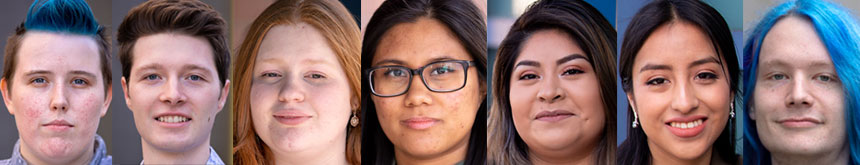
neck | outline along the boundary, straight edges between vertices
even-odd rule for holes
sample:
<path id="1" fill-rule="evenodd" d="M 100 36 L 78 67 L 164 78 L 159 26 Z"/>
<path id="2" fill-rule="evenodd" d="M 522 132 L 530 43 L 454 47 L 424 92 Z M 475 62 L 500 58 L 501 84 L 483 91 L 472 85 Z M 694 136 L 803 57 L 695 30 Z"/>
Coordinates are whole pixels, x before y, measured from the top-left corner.
<path id="1" fill-rule="evenodd" d="M 320 146 L 314 146 L 310 149 L 304 151 L 290 152 L 278 152 L 280 151 L 270 149 L 272 156 L 266 156 L 270 157 L 274 156 L 274 161 L 276 165 L 293 165 L 297 164 L 308 165 L 344 165 L 348 164 L 346 157 L 346 139 L 344 135 L 329 143 L 324 143 L 328 145 Z"/>
<path id="2" fill-rule="evenodd" d="M 179 152 L 175 152 L 160 150 L 156 148 L 150 144 L 146 142 L 141 138 L 142 143 L 142 147 L 143 159 L 145 164 L 204 164 L 208 160 L 210 152 L 209 148 L 210 140 L 207 136 L 206 141 L 199 145 L 187 150 Z"/>
<path id="3" fill-rule="evenodd" d="M 410 154 L 403 150 L 399 149 L 395 146 L 395 161 L 399 164 L 408 164 L 412 165 L 421 164 L 455 164 L 459 162 L 464 161 L 467 153 L 469 142 L 470 135 L 467 135 L 464 139 L 453 147 L 440 153 L 427 156 L 422 156 Z"/>
<path id="4" fill-rule="evenodd" d="M 562 164 L 573 165 L 585 165 L 594 164 L 595 154 L 594 155 L 595 146 L 591 146 L 586 146 L 581 148 L 577 147 L 566 147 L 570 148 L 565 151 L 542 151 L 534 150 L 530 149 L 529 152 L 530 161 L 535 165 L 558 165 Z"/>
<path id="5" fill-rule="evenodd" d="M 46 165 L 63 164 L 89 164 L 93 156 L 94 152 L 94 139 L 87 144 L 88 147 L 79 155 L 69 155 L 73 157 L 71 158 L 59 159 L 53 158 L 39 159 L 43 157 L 36 156 L 33 152 L 34 150 L 30 149 L 28 146 L 23 143 L 23 141 L 19 144 L 21 156 L 23 157 L 28 164 L 42 164 Z M 39 145 L 44 145 L 42 144 L 36 144 Z"/>
<path id="6" fill-rule="evenodd" d="M 771 152 L 771 156 L 772 164 L 777 165 L 783 165 L 806 164 L 848 164 L 850 158 L 848 149 L 847 144 L 840 149 L 828 152 L 813 154 L 782 153 Z"/>
<path id="7" fill-rule="evenodd" d="M 713 146 L 707 148 L 705 153 L 695 158 L 691 159 L 683 159 L 672 155 L 661 149 L 649 142 L 649 149 L 651 152 L 652 158 L 652 164 L 675 164 L 698 165 L 706 165 L 710 164 L 712 157 L 713 150 Z"/>

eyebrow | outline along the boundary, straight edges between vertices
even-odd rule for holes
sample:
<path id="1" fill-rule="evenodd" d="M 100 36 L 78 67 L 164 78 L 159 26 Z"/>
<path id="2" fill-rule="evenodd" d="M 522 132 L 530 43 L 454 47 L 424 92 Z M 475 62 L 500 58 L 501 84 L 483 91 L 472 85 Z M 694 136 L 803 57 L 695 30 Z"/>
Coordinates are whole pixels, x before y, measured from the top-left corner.
<path id="1" fill-rule="evenodd" d="M 709 63 L 713 63 L 720 64 L 720 63 L 716 58 L 712 57 L 708 58 L 706 58 L 694 61 L 694 62 L 690 64 L 688 68 L 691 68 L 696 66 L 703 65 Z"/>
<path id="2" fill-rule="evenodd" d="M 407 65 L 405 61 L 393 59 L 384 59 L 386 60 L 382 60 L 372 65 L 373 66 L 377 66 L 382 64 L 389 63 L 396 65 L 400 65 L 404 66 Z M 455 60 L 455 59 L 449 56 L 445 55 L 441 57 L 439 57 L 433 58 L 429 60 L 428 60 L 427 64 L 440 61 L 451 60 Z"/>
<path id="3" fill-rule="evenodd" d="M 42 74 L 52 74 L 52 72 L 45 70 L 34 70 L 32 71 L 27 72 L 26 71 L 25 76 L 30 76 Z"/>
<path id="4" fill-rule="evenodd" d="M 540 67 L 540 63 L 539 63 L 535 61 L 528 60 L 525 60 L 518 62 L 515 66 L 514 68 L 516 68 L 520 66 L 527 66 Z"/>
<path id="5" fill-rule="evenodd" d="M 567 56 L 566 56 L 556 61 L 556 64 L 559 65 L 560 65 L 569 61 L 576 60 L 574 59 L 579 59 L 588 60 L 584 55 L 580 54 L 572 54 Z"/>
<path id="6" fill-rule="evenodd" d="M 183 66 L 183 70 L 197 70 L 208 71 L 210 70 L 206 68 L 198 65 L 192 64 L 188 64 Z M 207 73 L 209 72 L 204 72 Z"/>
<path id="7" fill-rule="evenodd" d="M 649 70 L 672 70 L 672 67 L 668 65 L 659 65 L 651 64 L 647 64 L 640 69 L 640 73 Z M 714 63 L 719 64 L 718 60 L 713 57 L 709 57 L 709 58 L 700 59 L 693 62 L 687 67 L 690 68 L 697 66 L 702 65 L 709 63 Z"/>
<path id="8" fill-rule="evenodd" d="M 68 73 L 70 73 L 76 75 L 82 75 L 89 78 L 94 78 L 97 76 L 93 73 L 81 70 L 74 70 Z"/>

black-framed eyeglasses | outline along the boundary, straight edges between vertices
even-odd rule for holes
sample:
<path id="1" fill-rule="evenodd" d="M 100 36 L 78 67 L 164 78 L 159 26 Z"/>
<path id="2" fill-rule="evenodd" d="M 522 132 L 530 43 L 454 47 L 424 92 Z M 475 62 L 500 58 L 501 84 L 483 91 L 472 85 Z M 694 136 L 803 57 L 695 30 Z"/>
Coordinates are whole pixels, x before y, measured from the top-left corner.
<path id="1" fill-rule="evenodd" d="M 423 83 L 430 91 L 437 92 L 451 92 L 459 90 L 465 86 L 469 67 L 475 65 L 473 61 L 459 60 L 449 60 L 445 61 L 437 61 L 416 69 L 413 69 L 402 66 L 381 66 L 373 67 L 365 71 L 369 79 L 372 94 L 381 97 L 392 97 L 401 95 L 405 93 L 409 90 L 413 79 L 413 75 L 419 75 Z"/>

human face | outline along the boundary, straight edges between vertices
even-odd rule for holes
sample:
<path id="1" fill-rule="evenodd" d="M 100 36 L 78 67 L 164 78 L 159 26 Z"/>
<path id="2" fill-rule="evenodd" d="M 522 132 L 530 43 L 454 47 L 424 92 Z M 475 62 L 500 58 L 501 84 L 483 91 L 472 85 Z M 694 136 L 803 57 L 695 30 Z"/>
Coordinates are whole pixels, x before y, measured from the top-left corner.
<path id="1" fill-rule="evenodd" d="M 107 111 L 110 101 L 110 92 L 106 93 L 104 87 L 105 80 L 102 76 L 99 49 L 94 39 L 89 36 L 53 33 L 47 32 L 31 31 L 24 35 L 17 58 L 16 68 L 12 80 L 2 79 L 2 91 L 4 100 L 9 113 L 15 116 L 16 125 L 20 136 L 22 156 L 32 163 L 66 164 L 79 162 L 84 163 L 92 156 L 94 138 L 100 119 Z"/>
<path id="2" fill-rule="evenodd" d="M 646 40 L 634 61 L 632 78 L 633 90 L 627 95 L 637 113 L 641 126 L 648 138 L 648 144 L 655 161 L 667 160 L 700 162 L 708 159 L 712 150 L 712 146 L 725 127 L 729 118 L 730 104 L 731 98 L 728 71 L 724 69 L 725 64 L 712 45 L 710 40 L 698 27 L 687 22 L 676 21 L 659 26 Z"/>
<path id="3" fill-rule="evenodd" d="M 420 76 L 413 76 L 410 89 L 403 95 L 391 97 L 384 97 L 372 96 L 382 130 L 394 145 L 396 158 L 420 158 L 458 157 L 461 161 L 465 156 L 470 132 L 481 103 L 484 98 L 484 88 L 478 74 L 476 67 L 470 67 L 467 72 L 466 84 L 462 89 L 450 92 L 432 92 L 423 84 Z M 437 20 L 424 17 L 418 19 L 414 22 L 398 24 L 389 29 L 381 39 L 371 67 L 390 65 L 407 67 L 415 69 L 437 61 L 454 60 L 473 60 L 460 42 L 448 28 Z"/>
<path id="4" fill-rule="evenodd" d="M 750 118 L 754 120 L 762 144 L 773 154 L 788 154 L 817 155 L 846 149 L 846 131 L 844 97 L 842 86 L 828 52 L 818 36 L 813 26 L 806 20 L 794 16 L 784 18 L 776 23 L 764 38 L 760 53 L 752 104 L 753 108 L 750 112 Z"/>
<path id="5" fill-rule="evenodd" d="M 594 70 L 586 54 L 568 34 L 559 30 L 554 29 L 534 32 L 524 43 L 519 56 L 516 60 L 510 82 L 510 100 L 512 111 L 513 122 L 519 135 L 528 146 L 532 153 L 544 155 L 565 155 L 569 158 L 570 153 L 586 153 L 581 155 L 588 155 L 597 144 L 604 126 L 605 118 L 603 102 L 600 92 L 600 87 Z"/>
<path id="6" fill-rule="evenodd" d="M 153 148 L 160 151 L 177 152 L 183 152 L 208 146 L 210 134 L 216 114 L 222 109 L 225 102 L 229 86 L 229 80 L 221 87 L 213 58 L 213 49 L 205 39 L 177 33 L 159 33 L 142 37 L 138 39 L 132 51 L 134 55 L 130 76 L 122 79 L 126 103 L 133 113 L 135 124 L 144 142 L 145 148 Z"/>
<path id="7" fill-rule="evenodd" d="M 320 31 L 305 22 L 291 25 L 276 25 L 269 30 L 261 44 L 252 73 L 253 79 L 251 87 L 251 112 L 255 131 L 263 141 L 276 153 L 312 153 L 309 155 L 319 155 L 320 151 L 338 150 L 342 153 L 345 146 L 346 130 L 351 113 L 353 98 L 346 74 L 335 53 Z"/>

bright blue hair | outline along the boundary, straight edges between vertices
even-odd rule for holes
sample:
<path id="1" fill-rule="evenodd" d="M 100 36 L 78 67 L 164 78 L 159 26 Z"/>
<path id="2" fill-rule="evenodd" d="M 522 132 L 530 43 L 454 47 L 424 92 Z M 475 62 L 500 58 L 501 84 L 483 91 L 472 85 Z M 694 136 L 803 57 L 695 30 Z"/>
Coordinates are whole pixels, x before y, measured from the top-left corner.
<path id="1" fill-rule="evenodd" d="M 765 36 L 775 23 L 782 18 L 790 16 L 800 16 L 810 21 L 821 40 L 826 47 L 842 85 L 844 93 L 846 106 L 845 105 L 846 130 L 850 154 L 850 164 L 860 164 L 860 122 L 857 109 L 860 109 L 860 79 L 855 75 L 860 75 L 860 68 L 856 65 L 860 63 L 860 27 L 850 12 L 836 4 L 830 2 L 817 0 L 798 0 L 786 2 L 772 9 L 758 24 L 747 40 L 743 53 L 745 58 L 743 78 L 744 82 L 743 93 L 744 110 L 745 114 L 741 115 L 744 122 L 744 164 L 758 165 L 763 164 L 771 164 L 770 152 L 764 148 L 757 133 L 755 122 L 750 119 L 749 115 L 753 93 L 756 81 L 756 74 L 760 49 Z"/>
<path id="2" fill-rule="evenodd" d="M 64 32 L 85 35 L 97 35 L 100 27 L 93 14 L 88 4 L 83 0 L 37 0 L 30 6 L 24 25 L 27 30 L 32 30 L 54 32 Z"/>

